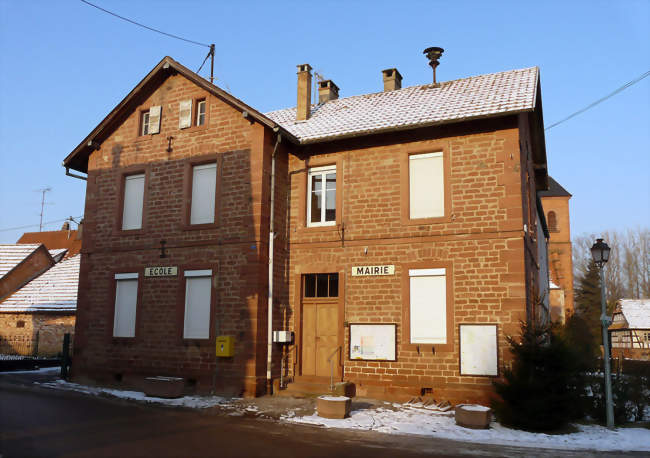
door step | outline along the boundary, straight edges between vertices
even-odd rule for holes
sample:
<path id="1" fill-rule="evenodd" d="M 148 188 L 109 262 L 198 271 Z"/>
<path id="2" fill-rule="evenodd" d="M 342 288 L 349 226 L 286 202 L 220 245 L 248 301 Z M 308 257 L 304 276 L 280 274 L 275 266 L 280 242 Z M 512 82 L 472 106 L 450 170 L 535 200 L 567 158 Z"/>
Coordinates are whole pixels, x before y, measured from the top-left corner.
<path id="1" fill-rule="evenodd" d="M 316 397 L 327 394 L 341 395 L 343 396 L 354 397 L 355 385 L 349 382 L 336 382 L 335 385 L 334 390 L 330 390 L 329 382 L 299 381 L 290 382 L 284 390 L 280 390 L 277 394 L 279 396 L 284 396 L 301 398 Z"/>

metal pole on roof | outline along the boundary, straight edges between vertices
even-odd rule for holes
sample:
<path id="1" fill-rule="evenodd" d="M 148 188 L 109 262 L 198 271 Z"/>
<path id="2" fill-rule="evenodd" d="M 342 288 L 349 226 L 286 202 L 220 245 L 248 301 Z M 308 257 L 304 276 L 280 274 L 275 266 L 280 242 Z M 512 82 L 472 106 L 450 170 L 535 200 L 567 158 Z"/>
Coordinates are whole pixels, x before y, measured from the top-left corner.
<path id="1" fill-rule="evenodd" d="M 42 193 L 41 210 L 40 215 L 39 232 L 43 231 L 42 230 L 43 224 L 43 219 L 45 200 L 45 196 L 46 192 L 51 191 L 51 187 L 49 187 L 38 190 Z"/>
<path id="2" fill-rule="evenodd" d="M 211 65 L 210 82 L 213 83 L 214 77 L 214 61 L 215 49 L 215 45 L 211 43 L 210 47 Z"/>

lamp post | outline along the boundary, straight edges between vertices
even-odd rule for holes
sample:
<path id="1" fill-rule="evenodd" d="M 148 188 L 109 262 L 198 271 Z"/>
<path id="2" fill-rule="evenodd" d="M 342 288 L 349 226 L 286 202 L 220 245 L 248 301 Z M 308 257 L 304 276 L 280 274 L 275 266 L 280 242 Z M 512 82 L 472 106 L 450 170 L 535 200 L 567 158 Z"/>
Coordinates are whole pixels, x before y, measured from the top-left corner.
<path id="1" fill-rule="evenodd" d="M 611 429 L 614 427 L 613 405 L 611 381 L 610 354 L 609 346 L 608 329 L 611 321 L 606 311 L 604 272 L 604 265 L 608 262 L 610 251 L 610 247 L 604 242 L 602 238 L 598 238 L 596 242 L 591 248 L 592 257 L 600 272 L 601 294 L 601 318 L 604 352 L 605 384 L 606 396 L 606 417 L 607 427 Z"/>

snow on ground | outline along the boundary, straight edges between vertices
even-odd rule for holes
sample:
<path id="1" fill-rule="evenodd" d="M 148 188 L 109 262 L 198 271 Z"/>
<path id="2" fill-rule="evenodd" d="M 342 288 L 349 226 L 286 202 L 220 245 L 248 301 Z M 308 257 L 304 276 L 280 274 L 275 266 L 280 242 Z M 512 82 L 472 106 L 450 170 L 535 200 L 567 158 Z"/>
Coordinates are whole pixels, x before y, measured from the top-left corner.
<path id="1" fill-rule="evenodd" d="M 486 430 L 469 429 L 456 425 L 453 411 L 441 412 L 419 406 L 392 404 L 392 409 L 381 407 L 375 409 L 353 410 L 350 417 L 346 419 L 324 419 L 315 414 L 308 416 L 298 417 L 291 411 L 280 420 L 296 423 L 318 425 L 328 428 L 360 429 L 393 434 L 414 434 L 460 441 L 528 447 L 562 449 L 614 450 L 618 451 L 627 450 L 643 451 L 650 450 L 650 430 L 641 428 L 618 428 L 612 431 L 598 425 L 576 425 L 578 432 L 567 434 L 553 434 L 533 433 L 507 428 L 493 421 L 490 428 Z"/>
<path id="2" fill-rule="evenodd" d="M 25 374 L 40 374 L 51 373 L 53 374 L 61 371 L 61 366 L 56 366 L 54 367 L 50 367 L 42 368 L 34 370 L 12 371 L 4 371 L 0 372 L 0 376 L 2 375 Z"/>
<path id="3" fill-rule="evenodd" d="M 167 405 L 168 406 L 193 408 L 202 409 L 217 406 L 228 406 L 232 400 L 217 396 L 187 396 L 171 399 L 146 396 L 143 392 L 112 389 L 108 388 L 87 386 L 61 380 L 57 380 L 51 382 L 35 383 L 41 386 L 49 388 L 75 391 L 92 395 L 106 395 L 123 399 L 141 402 Z"/>

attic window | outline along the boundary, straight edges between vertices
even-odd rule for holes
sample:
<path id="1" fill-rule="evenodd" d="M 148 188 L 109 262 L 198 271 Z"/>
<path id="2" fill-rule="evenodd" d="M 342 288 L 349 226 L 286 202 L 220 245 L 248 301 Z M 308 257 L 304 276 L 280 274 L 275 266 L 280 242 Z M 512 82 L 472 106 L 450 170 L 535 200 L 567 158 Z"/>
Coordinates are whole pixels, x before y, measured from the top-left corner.
<path id="1" fill-rule="evenodd" d="M 206 108 L 206 101 L 207 100 L 203 99 L 198 101 L 197 100 L 196 122 L 196 126 L 200 126 L 205 124 Z"/>
<path id="2" fill-rule="evenodd" d="M 140 132 L 141 135 L 147 135 L 149 134 L 150 118 L 150 114 L 149 110 L 148 110 L 141 112 L 141 119 L 140 123 L 141 127 Z"/>

